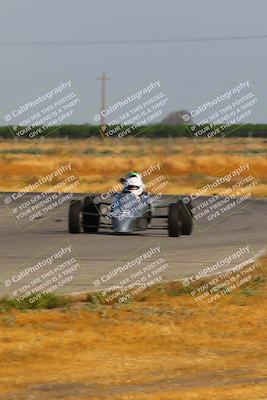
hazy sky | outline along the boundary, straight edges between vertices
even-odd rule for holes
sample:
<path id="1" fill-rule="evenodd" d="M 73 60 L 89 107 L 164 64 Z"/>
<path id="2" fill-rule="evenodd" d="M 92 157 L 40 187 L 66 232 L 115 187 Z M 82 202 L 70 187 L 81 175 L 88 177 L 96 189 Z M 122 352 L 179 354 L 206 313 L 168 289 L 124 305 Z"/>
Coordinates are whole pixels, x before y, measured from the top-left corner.
<path id="1" fill-rule="evenodd" d="M 1 87 L 0 110 L 2 114 L 12 106 L 27 100 L 44 87 L 49 87 L 51 82 L 60 82 L 65 76 L 75 83 L 88 112 L 76 118 L 75 122 L 92 122 L 92 114 L 99 108 L 100 98 L 100 83 L 96 79 L 104 70 L 111 79 L 108 84 L 108 98 L 114 99 L 146 80 L 157 78 L 164 84 L 171 100 L 168 106 L 168 111 L 189 108 L 201 99 L 223 87 L 226 83 L 236 82 L 240 74 L 255 83 L 262 103 L 262 107 L 266 109 L 267 99 L 267 80 L 266 76 L 267 38 L 257 40 L 200 42 L 192 43 L 157 44 L 99 45 L 69 47 L 65 46 L 1 46 L 1 70 L 0 83 Z M 85 40 L 193 38 L 203 37 L 250 36 L 267 34 L 266 20 L 267 10 L 267 0 L 256 0 L 252 2 L 244 0 L 197 0 L 193 1 L 167 0 L 162 1 L 148 0 L 71 0 L 1 0 L 0 41 Z M 263 121 L 267 122 L 267 113 L 263 112 L 260 116 L 252 116 L 251 122 Z"/>

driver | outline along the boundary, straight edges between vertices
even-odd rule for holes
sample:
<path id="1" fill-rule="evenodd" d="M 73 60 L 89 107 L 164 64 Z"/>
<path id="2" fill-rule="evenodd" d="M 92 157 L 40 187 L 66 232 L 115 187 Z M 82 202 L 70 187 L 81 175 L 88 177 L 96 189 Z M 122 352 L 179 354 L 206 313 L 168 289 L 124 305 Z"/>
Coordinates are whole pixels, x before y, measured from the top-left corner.
<path id="1" fill-rule="evenodd" d="M 145 185 L 142 179 L 142 175 L 136 172 L 132 171 L 127 174 L 125 179 L 123 180 L 124 188 L 123 192 L 129 193 L 133 193 L 135 196 L 139 197 L 144 193 L 145 189 Z"/>

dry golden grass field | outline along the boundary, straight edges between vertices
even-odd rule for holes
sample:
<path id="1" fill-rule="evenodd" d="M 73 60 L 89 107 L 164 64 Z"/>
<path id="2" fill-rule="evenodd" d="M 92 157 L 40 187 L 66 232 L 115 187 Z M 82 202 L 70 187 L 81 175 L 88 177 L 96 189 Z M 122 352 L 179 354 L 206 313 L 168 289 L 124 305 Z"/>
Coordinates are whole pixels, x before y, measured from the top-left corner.
<path id="1" fill-rule="evenodd" d="M 180 283 L 171 283 L 144 294 L 138 300 L 127 305 L 102 305 L 89 296 L 85 302 L 72 303 L 62 308 L 50 310 L 0 311 L 0 318 L 0 400 L 88 400 L 208 400 L 267 400 L 267 317 L 266 313 L 267 299 L 266 292 L 267 284 L 266 275 L 267 259 L 262 261 L 263 271 L 256 273 L 248 288 L 244 287 L 209 305 L 199 305 L 182 290 Z"/>
<path id="2" fill-rule="evenodd" d="M 62 140 L 50 139 L 31 141 L 1 140 L 0 145 L 0 191 L 11 191 L 20 190 L 23 182 L 35 182 L 38 177 L 53 171 L 56 165 L 70 162 L 76 174 L 80 180 L 80 185 L 76 187 L 76 191 L 83 192 L 98 192 L 106 190 L 117 184 L 120 177 L 130 170 L 145 171 L 151 164 L 160 163 L 161 171 L 168 176 L 170 183 L 165 189 L 165 193 L 191 193 L 204 182 L 208 182 L 228 171 L 232 170 L 243 164 L 249 163 L 250 169 L 260 182 L 253 190 L 254 196 L 267 196 L 267 139 L 247 139 L 235 138 L 204 140 L 199 144 L 195 144 L 191 139 L 131 139 L 126 141 L 113 139 L 107 141 L 91 138 L 82 140 Z"/>
<path id="3" fill-rule="evenodd" d="M 262 263 L 265 271 L 258 272 L 249 288 L 243 287 L 209 305 L 199 305 L 175 283 L 171 283 L 144 294 L 136 301 L 123 305 L 103 305 L 90 295 L 85 301 L 78 301 L 56 309 L 28 310 L 7 309 L 5 301 L 0 302 L 0 400 L 208 400 L 267 400 L 267 313 L 266 278 L 267 258 Z M 71 163 L 81 183 L 76 189 L 80 192 L 98 192 L 107 190 L 118 183 L 119 178 L 131 169 L 143 171 L 153 164 L 160 163 L 161 169 L 170 181 L 165 193 L 192 193 L 206 181 L 207 183 L 247 162 L 260 183 L 253 190 L 254 196 L 267 196 L 267 140 L 253 139 L 228 138 L 221 140 L 203 141 L 200 146 L 187 139 L 139 139 L 104 142 L 96 139 L 78 140 L 39 140 L 34 142 L 7 140 L 0 141 L 0 191 L 18 191 L 27 183 L 33 183 L 40 177 L 50 173 L 60 164 Z M 49 185 L 44 185 L 41 190 L 49 189 Z"/>

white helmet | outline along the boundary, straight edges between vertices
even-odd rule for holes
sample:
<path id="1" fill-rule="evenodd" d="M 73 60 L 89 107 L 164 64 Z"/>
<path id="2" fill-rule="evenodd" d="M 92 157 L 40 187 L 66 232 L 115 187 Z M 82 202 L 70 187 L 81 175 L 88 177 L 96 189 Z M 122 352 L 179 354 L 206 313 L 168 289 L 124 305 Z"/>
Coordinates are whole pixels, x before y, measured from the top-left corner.
<path id="1" fill-rule="evenodd" d="M 127 177 L 124 184 L 126 192 L 130 192 L 136 195 L 136 196 L 140 196 L 143 192 L 145 188 L 145 186 L 140 175 L 136 175 L 128 178 Z"/>

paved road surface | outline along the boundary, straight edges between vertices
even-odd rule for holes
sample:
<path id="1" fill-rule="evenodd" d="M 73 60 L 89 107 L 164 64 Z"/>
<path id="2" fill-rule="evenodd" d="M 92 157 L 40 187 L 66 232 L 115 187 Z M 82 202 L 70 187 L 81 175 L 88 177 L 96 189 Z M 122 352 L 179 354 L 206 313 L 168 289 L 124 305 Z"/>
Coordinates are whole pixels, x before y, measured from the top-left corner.
<path id="1" fill-rule="evenodd" d="M 97 281 L 101 282 L 100 288 L 120 282 L 163 255 L 168 264 L 168 268 L 161 272 L 162 279 L 170 280 L 179 279 L 191 276 L 206 267 L 212 265 L 248 244 L 250 249 L 250 254 L 261 252 L 266 248 L 267 200 L 262 199 L 258 200 L 252 199 L 246 201 L 223 216 L 223 222 L 216 218 L 211 222 L 200 218 L 191 236 L 182 236 L 178 238 L 168 238 L 166 230 L 162 228 L 165 221 L 155 220 L 152 230 L 128 236 L 111 235 L 103 231 L 97 234 L 90 234 L 70 235 L 67 230 L 67 208 L 61 209 L 52 216 L 35 220 L 30 225 L 22 223 L 19 230 L 14 218 L 17 214 L 12 211 L 23 202 L 17 200 L 7 207 L 4 202 L 8 194 L 3 194 L 0 209 L 1 227 L 0 250 L 0 297 L 13 291 L 20 293 L 20 287 L 36 280 L 31 285 L 35 287 L 38 283 L 42 273 L 42 281 L 49 279 L 49 271 L 75 254 L 79 261 L 79 265 L 73 273 L 73 278 L 68 281 L 69 272 L 61 277 L 61 286 L 57 288 L 58 292 L 70 292 L 89 291 L 97 288 Z M 111 279 L 110 274 L 116 267 L 126 265 L 128 261 L 135 260 L 139 257 L 160 245 L 160 252 L 142 260 L 141 266 L 135 264 Z M 71 245 L 71 252 L 63 255 L 60 262 L 54 258 L 50 265 L 46 258 Z M 36 265 L 44 259 L 46 264 L 23 276 L 18 275 L 30 266 Z M 240 258 L 220 267 L 218 271 L 232 267 L 248 257 L 245 253 Z M 195 208 L 209 198 L 202 198 L 194 203 Z M 35 195 L 25 195 L 23 201 L 29 200 Z M 26 226 L 27 230 L 19 231 Z"/>

